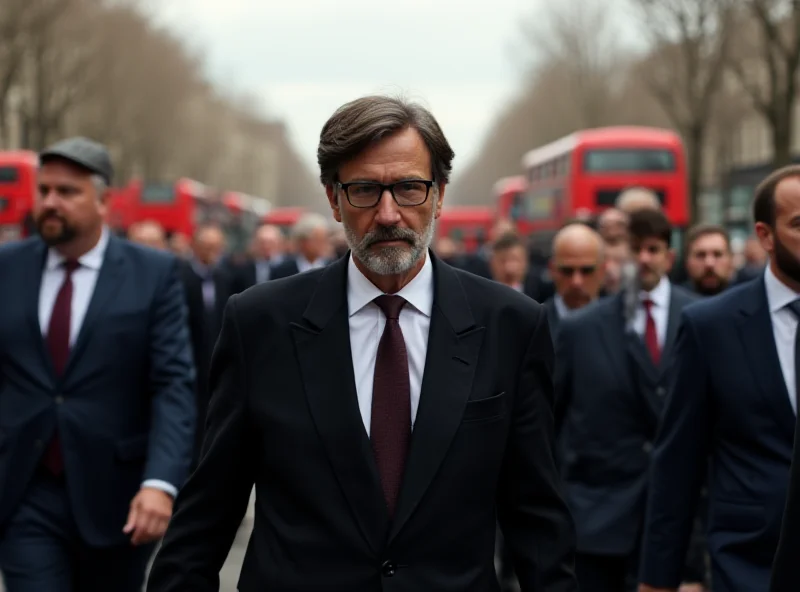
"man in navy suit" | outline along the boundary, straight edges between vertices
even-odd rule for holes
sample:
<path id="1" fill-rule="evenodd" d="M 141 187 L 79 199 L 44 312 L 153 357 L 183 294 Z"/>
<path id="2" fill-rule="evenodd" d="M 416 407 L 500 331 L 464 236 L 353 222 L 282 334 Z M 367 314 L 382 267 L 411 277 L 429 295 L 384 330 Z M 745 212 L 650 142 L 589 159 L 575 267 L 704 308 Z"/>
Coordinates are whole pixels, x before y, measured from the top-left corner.
<path id="1" fill-rule="evenodd" d="M 177 490 L 186 479 L 191 455 L 195 414 L 193 388 L 194 372 L 189 345 L 186 308 L 175 257 L 113 237 L 103 222 L 112 169 L 106 148 L 82 137 L 61 141 L 41 154 L 36 215 L 39 236 L 0 248 L 0 406 L 0 566 L 8 592 L 139 592 L 153 545 L 165 532 Z"/>
<path id="2" fill-rule="evenodd" d="M 684 311 L 676 347 L 669 396 L 654 455 L 641 574 L 641 592 L 674 590 L 679 585 L 681 561 L 687 547 L 701 487 L 709 483 L 708 540 L 714 592 L 764 591 L 769 589 L 771 567 L 778 542 L 788 483 L 795 428 L 796 393 L 795 340 L 798 324 L 800 288 L 800 167 L 778 169 L 757 188 L 753 210 L 759 241 L 771 257 L 766 271 L 756 280 L 690 306 Z M 795 555 L 776 579 L 797 568 Z M 797 579 L 794 585 L 778 589 L 797 591 Z"/>

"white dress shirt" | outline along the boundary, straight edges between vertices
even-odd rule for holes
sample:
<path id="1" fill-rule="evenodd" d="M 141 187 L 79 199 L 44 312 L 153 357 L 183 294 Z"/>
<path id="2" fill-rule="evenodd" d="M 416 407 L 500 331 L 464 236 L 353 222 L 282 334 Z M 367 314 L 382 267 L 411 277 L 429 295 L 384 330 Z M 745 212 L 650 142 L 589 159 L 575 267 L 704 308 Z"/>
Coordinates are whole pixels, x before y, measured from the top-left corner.
<path id="1" fill-rule="evenodd" d="M 767 265 L 764 275 L 766 292 L 775 343 L 780 364 L 792 408 L 797 414 L 797 397 L 795 379 L 795 335 L 798 325 L 798 319 L 786 306 L 800 297 L 800 295 L 781 282 Z"/>
<path id="2" fill-rule="evenodd" d="M 351 352 L 359 407 L 367 434 L 370 434 L 373 381 L 378 347 L 386 322 L 385 316 L 373 300 L 384 293 L 368 280 L 356 266 L 351 256 L 348 263 L 347 292 Z M 399 316 L 399 323 L 405 341 L 408 359 L 410 386 L 411 424 L 413 429 L 418 408 L 427 350 L 428 338 L 433 301 L 433 269 L 428 255 L 420 272 L 396 294 L 407 301 Z"/>
<path id="3" fill-rule="evenodd" d="M 669 309 L 671 293 L 671 285 L 667 277 L 663 277 L 651 292 L 641 291 L 637 308 L 632 320 L 631 329 L 635 331 L 643 340 L 645 335 L 647 318 L 645 308 L 643 304 L 645 300 L 650 299 L 653 303 L 650 311 L 654 321 L 658 341 L 660 350 L 663 349 L 666 338 L 667 328 L 669 320 Z"/>
<path id="4" fill-rule="evenodd" d="M 104 228 L 99 241 L 93 248 L 78 259 L 80 266 L 72 274 L 73 291 L 71 303 L 70 332 L 70 347 L 74 346 L 87 312 L 104 258 L 109 239 L 108 230 Z M 45 339 L 57 295 L 64 281 L 66 272 L 61 265 L 65 258 L 54 249 L 49 249 L 42 277 L 39 296 L 39 321 L 43 338 Z M 142 486 L 163 490 L 173 496 L 177 496 L 177 488 L 170 484 L 160 480 L 146 480 Z"/>
<path id="5" fill-rule="evenodd" d="M 308 261 L 305 257 L 301 256 L 296 256 L 296 263 L 298 268 L 298 272 L 302 273 L 310 270 L 322 268 L 326 266 L 326 261 L 324 258 L 320 258 L 316 259 L 313 263 Z"/>

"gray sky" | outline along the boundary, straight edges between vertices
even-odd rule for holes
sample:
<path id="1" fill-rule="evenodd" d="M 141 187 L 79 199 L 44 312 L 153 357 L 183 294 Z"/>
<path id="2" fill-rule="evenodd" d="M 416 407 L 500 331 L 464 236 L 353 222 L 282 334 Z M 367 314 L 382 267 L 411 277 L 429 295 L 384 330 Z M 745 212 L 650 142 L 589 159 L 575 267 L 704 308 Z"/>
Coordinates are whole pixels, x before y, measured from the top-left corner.
<path id="1" fill-rule="evenodd" d="M 316 170 L 315 153 L 319 132 L 327 117 L 342 103 L 369 92 L 400 93 L 420 101 L 434 112 L 456 152 L 455 173 L 475 155 L 493 119 L 518 87 L 525 58 L 520 24 L 524 18 L 536 18 L 535 9 L 543 0 L 400 0 L 396 2 L 369 0 L 161 0 L 149 4 L 162 21 L 181 32 L 193 47 L 200 49 L 207 56 L 212 77 L 223 85 L 255 94 L 270 113 L 286 121 L 299 154 Z"/>

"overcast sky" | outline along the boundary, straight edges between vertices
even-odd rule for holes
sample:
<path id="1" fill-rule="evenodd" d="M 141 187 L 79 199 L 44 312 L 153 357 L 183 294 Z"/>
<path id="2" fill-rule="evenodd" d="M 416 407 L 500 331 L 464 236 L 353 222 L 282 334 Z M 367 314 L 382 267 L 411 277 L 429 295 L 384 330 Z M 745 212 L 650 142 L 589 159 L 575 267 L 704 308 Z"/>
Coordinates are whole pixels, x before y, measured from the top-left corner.
<path id="1" fill-rule="evenodd" d="M 316 170 L 315 152 L 320 129 L 329 115 L 342 103 L 370 92 L 400 93 L 423 102 L 435 113 L 456 152 L 455 173 L 475 155 L 491 122 L 517 88 L 526 59 L 520 24 L 525 18 L 535 18 L 545 0 L 398 0 L 394 2 L 376 0 L 151 0 L 150 7 L 163 22 L 180 31 L 193 47 L 201 48 L 207 57 L 211 76 L 219 83 L 255 94 L 270 113 L 285 120 L 299 154 Z"/>

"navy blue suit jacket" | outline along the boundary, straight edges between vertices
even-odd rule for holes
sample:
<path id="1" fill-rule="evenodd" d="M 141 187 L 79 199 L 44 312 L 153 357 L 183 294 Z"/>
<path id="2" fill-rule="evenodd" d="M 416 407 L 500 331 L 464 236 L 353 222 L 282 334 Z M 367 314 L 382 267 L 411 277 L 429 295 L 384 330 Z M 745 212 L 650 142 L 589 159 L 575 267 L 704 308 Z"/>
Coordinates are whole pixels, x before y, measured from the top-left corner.
<path id="1" fill-rule="evenodd" d="M 191 456 L 195 415 L 193 387 L 194 371 L 189 344 L 185 299 L 178 273 L 178 262 L 174 257 L 111 236 L 92 298 L 63 376 L 57 379 L 39 324 L 38 311 L 39 290 L 47 249 L 39 237 L 0 247 L 0 456 L 0 529 L 15 511 L 39 463 L 45 446 L 58 426 L 64 457 L 66 482 L 79 532 L 88 545 L 107 546 L 124 543 L 127 537 L 122 532 L 131 501 L 145 479 L 161 479 L 179 488 L 186 479 Z"/>
<path id="2" fill-rule="evenodd" d="M 641 581 L 656 587 L 677 588 L 683 556 L 687 547 L 700 491 L 704 484 L 710 456 L 708 536 L 714 591 L 768 590 L 771 565 L 778 541 L 788 483 L 795 421 L 777 354 L 763 277 L 686 308 L 677 340 L 670 393 L 654 453 L 642 564 Z"/>

